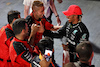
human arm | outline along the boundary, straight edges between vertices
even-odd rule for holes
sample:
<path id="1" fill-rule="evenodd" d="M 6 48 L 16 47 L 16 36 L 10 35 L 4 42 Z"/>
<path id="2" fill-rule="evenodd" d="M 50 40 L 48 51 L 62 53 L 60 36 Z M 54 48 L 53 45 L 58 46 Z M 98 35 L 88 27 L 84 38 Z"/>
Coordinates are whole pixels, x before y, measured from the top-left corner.
<path id="1" fill-rule="evenodd" d="M 80 32 L 77 33 L 77 36 L 79 36 L 78 39 L 79 37 L 79 42 L 88 41 L 89 39 L 89 32 L 86 26 L 84 25 L 86 24 L 80 23 L 80 27 L 79 25 L 80 29 L 79 28 Z"/>
<path id="2" fill-rule="evenodd" d="M 31 45 L 33 45 L 34 41 L 35 35 L 39 28 L 39 26 L 35 24 L 32 24 L 31 28 L 31 32 L 29 38 L 28 39 L 28 43 Z"/>
<path id="3" fill-rule="evenodd" d="M 30 7 L 31 5 L 31 0 L 25 0 L 23 1 L 24 7 L 24 17 L 26 18 L 28 16 Z"/>
<path id="4" fill-rule="evenodd" d="M 80 37 L 79 42 L 88 41 L 89 39 L 89 33 L 85 33 L 87 32 L 84 33 L 80 33 Z"/>
<path id="5" fill-rule="evenodd" d="M 45 23 L 45 29 L 47 30 L 56 31 L 62 27 L 64 26 L 55 26 L 47 21 Z"/>
<path id="6" fill-rule="evenodd" d="M 67 23 L 65 23 L 65 25 L 63 27 L 56 31 L 45 30 L 43 34 L 45 35 L 43 36 L 48 36 L 52 38 L 60 38 L 66 35 L 66 29 Z"/>
<path id="7" fill-rule="evenodd" d="M 57 21 L 58 25 L 61 25 L 61 21 L 58 14 L 55 6 L 53 0 L 50 0 L 50 7 L 54 14 L 55 14 Z"/>
<path id="8" fill-rule="evenodd" d="M 27 15 L 28 17 L 29 11 L 30 6 L 24 5 L 24 16 L 26 19 Z"/>
<path id="9" fill-rule="evenodd" d="M 64 26 L 52 26 L 54 27 L 50 30 L 52 31 L 56 31 Z"/>
<path id="10" fill-rule="evenodd" d="M 30 45 L 33 45 L 36 32 L 41 33 L 45 32 L 44 31 L 44 27 L 42 23 L 40 21 L 40 25 L 34 24 L 32 24 L 31 29 L 31 31 L 28 41 Z"/>

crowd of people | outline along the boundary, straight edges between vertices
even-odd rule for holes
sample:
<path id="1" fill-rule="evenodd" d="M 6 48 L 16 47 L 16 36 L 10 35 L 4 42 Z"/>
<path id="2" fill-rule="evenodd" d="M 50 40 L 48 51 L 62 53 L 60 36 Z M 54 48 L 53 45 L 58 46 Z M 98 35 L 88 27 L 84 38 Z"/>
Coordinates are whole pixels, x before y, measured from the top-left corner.
<path id="1" fill-rule="evenodd" d="M 66 17 L 68 19 L 65 24 L 66 25 L 60 26 L 59 26 L 61 23 L 59 16 L 55 7 L 54 2 L 53 0 L 24 0 L 23 5 L 24 3 L 24 13 L 25 17 L 21 19 L 20 12 L 16 10 L 10 10 L 7 15 L 8 23 L 7 25 L 3 26 L 0 30 L 0 40 L 1 38 L 0 45 L 0 67 L 60 67 L 59 64 L 56 63 L 54 57 L 54 46 L 53 48 L 54 43 L 53 39 L 56 38 L 64 38 L 64 41 L 62 42 L 63 52 L 63 58 L 62 67 L 94 67 L 94 65 L 91 65 L 91 62 L 94 54 L 92 46 L 92 44 L 89 40 L 89 33 L 87 28 L 81 19 L 82 19 L 82 12 L 81 8 L 77 5 L 70 5 L 68 9 L 65 11 L 63 11 L 63 13 Z M 56 26 L 53 25 L 52 22 L 51 18 L 52 12 L 54 13 L 57 19 L 58 25 Z M 56 0 L 60 3 L 63 1 L 61 0 Z M 31 9 L 31 11 L 29 14 L 29 9 Z M 65 56 L 66 54 L 70 56 Z M 43 36 L 45 37 L 42 37 Z"/>

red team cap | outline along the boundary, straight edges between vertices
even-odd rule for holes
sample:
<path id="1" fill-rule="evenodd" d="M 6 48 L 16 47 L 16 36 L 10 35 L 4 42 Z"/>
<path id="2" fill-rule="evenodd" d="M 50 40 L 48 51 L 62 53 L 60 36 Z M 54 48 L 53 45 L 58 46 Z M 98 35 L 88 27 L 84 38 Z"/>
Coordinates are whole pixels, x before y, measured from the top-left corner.
<path id="1" fill-rule="evenodd" d="M 70 5 L 68 9 L 65 11 L 63 11 L 63 14 L 67 16 L 74 15 L 82 15 L 82 11 L 80 7 L 77 5 Z"/>

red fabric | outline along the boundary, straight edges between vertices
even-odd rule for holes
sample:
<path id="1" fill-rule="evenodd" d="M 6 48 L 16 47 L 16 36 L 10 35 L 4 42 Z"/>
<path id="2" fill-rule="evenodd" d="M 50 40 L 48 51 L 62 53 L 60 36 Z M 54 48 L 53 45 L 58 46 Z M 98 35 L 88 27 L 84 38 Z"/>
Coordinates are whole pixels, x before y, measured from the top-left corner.
<path id="1" fill-rule="evenodd" d="M 15 67 L 30 67 L 30 63 L 26 61 L 22 58 L 21 59 L 21 55 L 26 51 L 24 51 L 20 54 L 18 56 L 14 48 L 13 43 L 14 41 L 23 43 L 28 49 L 29 47 L 29 52 L 32 53 L 33 53 L 33 51 L 29 44 L 28 45 L 27 41 L 23 41 L 19 40 L 18 39 L 14 37 L 14 38 L 11 42 L 9 50 L 10 50 L 9 53 L 11 60 L 14 66 Z"/>
<path id="2" fill-rule="evenodd" d="M 82 11 L 80 7 L 77 5 L 70 5 L 68 9 L 65 11 L 63 11 L 63 14 L 67 16 L 74 15 L 82 15 Z"/>
<path id="3" fill-rule="evenodd" d="M 53 28 L 53 25 L 47 21 L 46 20 L 45 18 L 42 18 L 41 21 L 44 26 L 44 28 L 47 30 L 51 30 L 49 29 Z M 35 35 L 34 44 L 33 45 L 34 47 L 36 43 L 37 44 L 38 43 L 41 38 L 42 40 L 42 37 L 43 33 L 38 33 L 38 31 Z M 38 23 L 39 25 L 39 21 L 38 21 L 35 19 L 34 18 L 33 13 L 32 13 L 29 15 L 33 17 L 32 18 L 36 21 L 36 25 Z"/>
<path id="4" fill-rule="evenodd" d="M 11 30 L 13 29 L 11 27 L 8 23 L 7 25 L 2 27 L 0 31 L 0 58 L 4 60 L 2 62 L 0 59 L 0 67 L 12 67 L 12 66 L 11 62 L 7 62 L 7 60 L 10 60 L 9 53 L 10 39 L 11 38 L 7 39 L 7 35 L 6 34 L 5 29 L 8 28 Z M 8 33 L 9 33 L 9 32 L 8 31 Z"/>

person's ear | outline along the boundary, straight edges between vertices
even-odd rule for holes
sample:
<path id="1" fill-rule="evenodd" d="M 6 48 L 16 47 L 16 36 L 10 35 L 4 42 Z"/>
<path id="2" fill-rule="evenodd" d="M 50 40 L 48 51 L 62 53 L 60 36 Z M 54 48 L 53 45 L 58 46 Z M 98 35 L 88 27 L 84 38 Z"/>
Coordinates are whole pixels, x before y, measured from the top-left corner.
<path id="1" fill-rule="evenodd" d="M 78 52 L 77 54 L 76 52 L 76 56 L 79 58 Z"/>
<path id="2" fill-rule="evenodd" d="M 25 29 L 22 29 L 21 33 L 22 32 L 23 35 L 25 33 Z"/>

